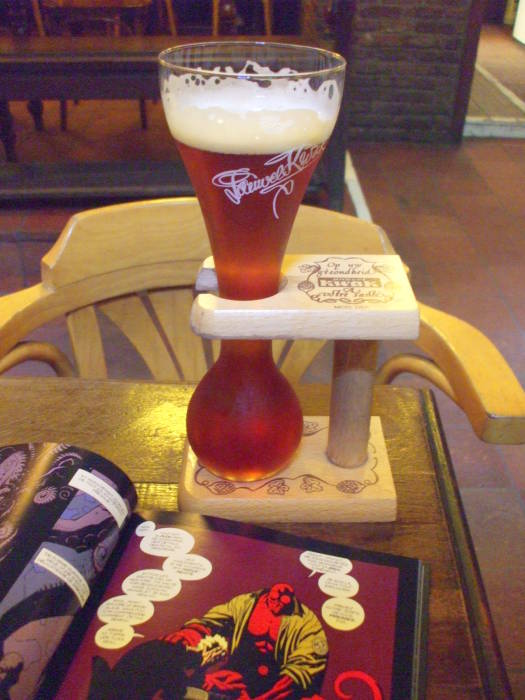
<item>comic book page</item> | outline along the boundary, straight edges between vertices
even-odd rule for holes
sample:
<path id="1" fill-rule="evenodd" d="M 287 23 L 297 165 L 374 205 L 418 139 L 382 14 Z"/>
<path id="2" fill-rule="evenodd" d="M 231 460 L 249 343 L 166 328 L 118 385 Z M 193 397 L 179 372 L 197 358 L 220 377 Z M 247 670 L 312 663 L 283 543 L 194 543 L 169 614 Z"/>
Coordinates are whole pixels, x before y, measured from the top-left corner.
<path id="1" fill-rule="evenodd" d="M 0 697 L 9 700 L 30 700 L 37 692 L 49 661 L 78 611 L 85 605 L 136 503 L 135 490 L 128 478 L 109 461 L 88 451 L 64 444 L 44 443 L 0 447 Z"/>
<path id="2" fill-rule="evenodd" d="M 125 696 L 128 700 L 203 699 L 301 699 L 406 700 L 417 696 L 422 672 L 422 646 L 426 568 L 415 560 L 364 552 L 213 518 L 173 515 L 160 520 L 147 517 L 136 522 L 124 551 L 57 694 L 57 700 L 111 700 Z"/>

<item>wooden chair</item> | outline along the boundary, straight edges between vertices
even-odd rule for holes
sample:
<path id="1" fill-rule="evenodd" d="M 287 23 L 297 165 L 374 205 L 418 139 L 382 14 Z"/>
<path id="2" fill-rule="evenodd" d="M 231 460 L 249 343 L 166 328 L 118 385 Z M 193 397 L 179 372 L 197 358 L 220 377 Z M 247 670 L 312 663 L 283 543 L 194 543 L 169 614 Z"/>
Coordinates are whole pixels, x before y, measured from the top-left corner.
<path id="1" fill-rule="evenodd" d="M 212 33 L 213 37 L 219 36 L 220 30 L 221 0 L 212 0 Z M 272 33 L 272 8 L 273 0 L 261 0 L 263 6 L 264 18 L 264 31 L 266 36 L 270 36 Z"/>
<path id="2" fill-rule="evenodd" d="M 44 37 L 48 32 L 48 24 L 51 20 L 51 14 L 55 13 L 55 19 L 70 33 L 72 24 L 79 23 L 83 25 L 99 23 L 107 35 L 120 36 L 126 24 L 128 30 L 137 33 L 141 31 L 140 25 L 141 15 L 151 4 L 153 0 L 31 0 L 34 18 L 38 33 Z M 127 25 L 124 16 L 128 12 L 132 18 L 132 25 Z"/>
<path id="3" fill-rule="evenodd" d="M 72 33 L 72 26 L 80 26 L 83 33 L 96 33 L 102 31 L 111 36 L 117 37 L 126 31 L 130 33 L 142 33 L 141 19 L 144 12 L 151 4 L 153 0 L 31 0 L 31 4 L 35 23 L 39 36 L 46 36 L 61 32 Z M 67 130 L 67 103 L 64 99 L 60 101 L 60 121 L 62 130 Z M 142 129 L 147 129 L 147 116 L 145 99 L 140 99 L 139 106 Z M 129 13 L 132 18 L 132 25 L 125 23 L 125 13 Z M 41 108 L 40 115 L 35 113 L 35 123 L 41 124 Z"/>
<path id="4" fill-rule="evenodd" d="M 216 349 L 190 332 L 189 319 L 195 277 L 203 259 L 211 253 L 198 202 L 193 198 L 175 198 L 110 206 L 74 214 L 49 252 L 42 259 L 42 281 L 37 285 L 0 298 L 0 372 L 31 356 L 50 364 L 59 375 L 76 373 L 87 378 L 107 378 L 106 350 L 99 323 L 101 315 L 107 317 L 126 336 L 144 360 L 153 379 L 161 381 L 198 380 L 212 363 Z M 377 382 L 389 381 L 399 371 L 410 371 L 425 377 L 447 393 L 464 410 L 479 437 L 489 442 L 514 443 L 525 442 L 525 394 L 508 365 L 490 341 L 473 327 L 445 313 L 420 305 L 422 331 L 416 345 L 429 354 L 431 359 L 403 357 L 388 362 L 377 374 Z M 328 210 L 301 205 L 287 250 L 291 252 L 351 254 L 393 253 L 391 245 L 383 231 L 371 223 Z M 274 342 L 276 361 L 291 381 L 299 381 L 322 347 L 323 341 Z M 66 316 L 74 357 L 75 369 L 62 354 L 30 344 L 20 345 L 34 330 L 55 319 Z"/>
<path id="5" fill-rule="evenodd" d="M 176 20 L 172 0 L 164 0 L 163 7 L 161 1 L 162 0 L 157 0 L 158 13 L 160 17 L 162 13 L 162 7 L 165 13 L 167 24 L 169 29 L 169 33 L 174 36 L 177 35 L 177 29 Z"/>
<path id="6" fill-rule="evenodd" d="M 224 4 L 224 0 L 212 0 L 211 6 L 212 14 L 212 22 L 211 33 L 213 37 L 218 37 L 221 32 L 221 17 Z M 173 4 L 173 0 L 164 0 L 164 12 L 166 16 L 167 24 L 172 35 L 177 35 L 177 24 Z M 269 37 L 272 33 L 272 8 L 273 0 L 260 0 L 263 6 L 264 18 L 264 33 Z"/>

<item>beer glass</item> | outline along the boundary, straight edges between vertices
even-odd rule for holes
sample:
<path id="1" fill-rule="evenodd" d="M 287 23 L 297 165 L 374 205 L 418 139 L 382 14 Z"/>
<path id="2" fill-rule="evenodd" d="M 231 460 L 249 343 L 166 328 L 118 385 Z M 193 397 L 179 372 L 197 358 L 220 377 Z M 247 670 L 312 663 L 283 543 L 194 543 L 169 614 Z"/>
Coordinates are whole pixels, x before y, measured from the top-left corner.
<path id="1" fill-rule="evenodd" d="M 240 300 L 264 298 L 275 294 L 279 289 L 281 264 L 296 213 L 311 176 L 322 155 L 337 118 L 343 90 L 345 62 L 341 56 L 325 50 L 289 44 L 227 41 L 182 45 L 166 50 L 159 55 L 161 95 L 166 119 L 198 197 L 209 236 L 216 269 L 219 293 L 221 297 Z M 271 340 L 223 340 L 219 358 L 198 385 L 189 404 L 187 416 L 187 437 L 201 464 L 223 478 L 248 481 L 270 475 L 287 465 L 298 445 L 302 431 L 302 417 L 298 401 L 291 387 L 273 363 Z"/>

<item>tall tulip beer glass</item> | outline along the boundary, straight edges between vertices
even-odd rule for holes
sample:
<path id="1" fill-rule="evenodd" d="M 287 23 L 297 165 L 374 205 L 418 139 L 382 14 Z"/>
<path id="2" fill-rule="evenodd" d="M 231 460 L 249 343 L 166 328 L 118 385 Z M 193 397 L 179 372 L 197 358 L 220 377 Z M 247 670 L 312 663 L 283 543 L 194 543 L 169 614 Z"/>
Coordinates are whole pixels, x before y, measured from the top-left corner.
<path id="1" fill-rule="evenodd" d="M 170 48 L 159 55 L 161 93 L 167 121 L 199 200 L 210 239 L 221 297 L 240 300 L 264 298 L 278 292 L 282 259 L 299 204 L 335 124 L 342 96 L 345 62 L 340 56 L 320 49 L 282 44 L 254 42 L 208 42 Z M 187 411 L 187 437 L 202 466 L 227 479 L 254 480 L 278 471 L 289 462 L 298 445 L 302 430 L 302 416 L 295 393 L 273 363 L 271 340 L 223 340 L 218 360 L 197 386 Z"/>

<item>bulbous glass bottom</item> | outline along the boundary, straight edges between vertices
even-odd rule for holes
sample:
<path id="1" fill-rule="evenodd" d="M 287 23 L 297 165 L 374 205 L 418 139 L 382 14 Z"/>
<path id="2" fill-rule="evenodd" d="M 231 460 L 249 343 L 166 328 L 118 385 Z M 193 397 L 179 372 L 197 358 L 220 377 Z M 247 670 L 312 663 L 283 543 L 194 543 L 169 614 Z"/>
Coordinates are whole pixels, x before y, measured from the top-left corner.
<path id="1" fill-rule="evenodd" d="M 275 366 L 271 351 L 271 341 L 235 341 L 222 341 L 220 357 L 198 385 L 189 403 L 187 415 L 187 433 L 190 444 L 200 463 L 211 472 L 223 478 L 238 481 L 252 481 L 266 477 L 287 466 L 300 442 L 303 426 L 302 413 L 297 397 L 288 382 Z"/>

